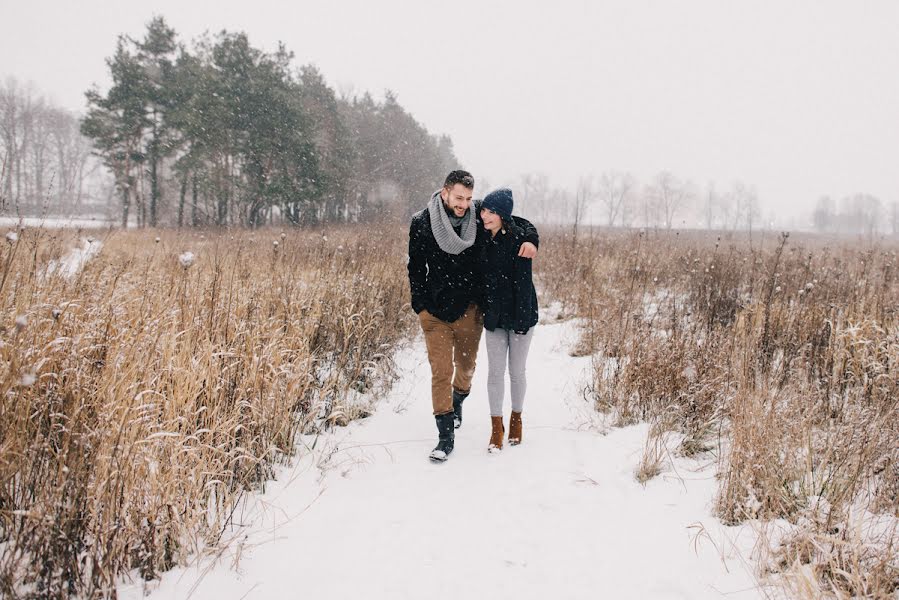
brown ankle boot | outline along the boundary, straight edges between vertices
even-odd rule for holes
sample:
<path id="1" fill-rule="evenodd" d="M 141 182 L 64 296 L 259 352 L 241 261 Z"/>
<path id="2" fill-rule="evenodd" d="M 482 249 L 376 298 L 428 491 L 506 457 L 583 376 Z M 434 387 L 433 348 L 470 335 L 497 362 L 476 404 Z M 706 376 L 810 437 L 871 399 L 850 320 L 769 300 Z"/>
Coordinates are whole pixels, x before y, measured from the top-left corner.
<path id="1" fill-rule="evenodd" d="M 491 416 L 492 431 L 488 447 L 488 452 L 497 452 L 502 450 L 504 430 L 503 419 L 501 416 Z"/>
<path id="2" fill-rule="evenodd" d="M 521 443 L 522 431 L 522 419 L 521 417 L 522 413 L 513 411 L 511 414 L 510 423 L 510 427 L 508 439 L 510 445 L 517 445 Z"/>

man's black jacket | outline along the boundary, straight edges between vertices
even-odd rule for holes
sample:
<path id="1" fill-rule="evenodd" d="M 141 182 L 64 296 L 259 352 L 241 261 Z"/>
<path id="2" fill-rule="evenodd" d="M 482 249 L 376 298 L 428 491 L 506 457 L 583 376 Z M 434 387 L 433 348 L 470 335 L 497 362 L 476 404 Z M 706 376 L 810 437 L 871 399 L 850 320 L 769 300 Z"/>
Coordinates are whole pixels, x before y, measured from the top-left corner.
<path id="1" fill-rule="evenodd" d="M 412 308 L 417 313 L 425 310 L 442 321 L 453 322 L 462 316 L 469 305 L 473 303 L 479 305 L 483 310 L 485 285 L 481 269 L 478 264 L 483 247 L 489 235 L 484 229 L 480 216 L 480 202 L 475 201 L 471 208 L 477 221 L 476 243 L 456 256 L 442 250 L 438 245 L 432 231 L 428 209 L 424 209 L 413 216 L 410 226 L 408 271 L 410 283 Z M 536 229 L 524 219 L 522 240 L 539 246 L 539 239 Z"/>

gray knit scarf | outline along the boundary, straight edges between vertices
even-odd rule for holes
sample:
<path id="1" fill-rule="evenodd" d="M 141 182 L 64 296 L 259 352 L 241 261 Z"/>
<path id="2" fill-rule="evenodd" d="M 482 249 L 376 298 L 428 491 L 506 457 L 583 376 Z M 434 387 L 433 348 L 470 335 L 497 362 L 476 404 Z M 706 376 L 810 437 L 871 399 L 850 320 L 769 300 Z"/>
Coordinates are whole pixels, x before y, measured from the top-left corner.
<path id="1" fill-rule="evenodd" d="M 461 237 L 455 232 L 440 196 L 439 190 L 433 194 L 428 206 L 431 227 L 436 241 L 441 249 L 450 254 L 457 255 L 473 245 L 475 241 L 477 230 L 476 220 L 472 215 L 472 209 L 469 209 L 461 220 Z"/>

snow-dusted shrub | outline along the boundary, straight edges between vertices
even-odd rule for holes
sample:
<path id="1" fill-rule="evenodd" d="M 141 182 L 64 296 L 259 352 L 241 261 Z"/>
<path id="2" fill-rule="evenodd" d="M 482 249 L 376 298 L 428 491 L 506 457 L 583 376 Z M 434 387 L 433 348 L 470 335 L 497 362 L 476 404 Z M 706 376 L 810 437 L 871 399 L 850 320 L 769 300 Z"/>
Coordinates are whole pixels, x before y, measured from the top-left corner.
<path id="1" fill-rule="evenodd" d="M 562 303 L 563 313 L 583 318 L 584 328 L 576 353 L 595 354 L 595 374 L 589 391 L 598 410 L 611 414 L 619 425 L 650 420 L 654 432 L 638 472 L 642 478 L 657 473 L 662 424 L 682 437 L 680 452 L 686 456 L 718 449 L 720 487 L 715 510 L 729 524 L 752 519 L 785 519 L 796 527 L 796 534 L 780 546 L 772 570 L 802 570 L 824 594 L 884 598 L 899 590 L 899 566 L 895 559 L 899 538 L 895 526 L 860 546 L 842 534 L 852 529 L 849 514 L 862 510 L 899 524 L 899 377 L 899 287 L 895 282 L 896 246 L 889 243 L 830 240 L 812 236 L 722 233 L 584 230 L 575 239 L 569 230 L 542 233 L 540 256 L 534 265 L 547 297 Z M 824 499 L 829 507 L 826 519 L 807 517 L 812 500 Z"/>
<path id="2" fill-rule="evenodd" d="M 229 523 L 234 507 L 246 491 L 264 486 L 276 463 L 295 452 L 298 431 L 344 423 L 365 413 L 352 399 L 386 379 L 393 347 L 409 333 L 408 285 L 403 261 L 382 260 L 385 252 L 404 257 L 407 245 L 401 230 L 389 235 L 363 228 L 333 229 L 345 250 L 314 233 L 296 230 L 282 237 L 277 252 L 240 231 L 204 234 L 198 260 L 189 246 L 156 244 L 154 232 L 118 232 L 105 239 L 103 251 L 72 278 L 37 276 L 75 240 L 53 241 L 56 234 L 32 230 L 6 249 L 0 294 L 0 357 L 4 370 L 0 380 L 0 597 L 112 596 L 116 579 L 134 571 L 148 579 L 182 561 L 202 543 L 215 544 Z"/>

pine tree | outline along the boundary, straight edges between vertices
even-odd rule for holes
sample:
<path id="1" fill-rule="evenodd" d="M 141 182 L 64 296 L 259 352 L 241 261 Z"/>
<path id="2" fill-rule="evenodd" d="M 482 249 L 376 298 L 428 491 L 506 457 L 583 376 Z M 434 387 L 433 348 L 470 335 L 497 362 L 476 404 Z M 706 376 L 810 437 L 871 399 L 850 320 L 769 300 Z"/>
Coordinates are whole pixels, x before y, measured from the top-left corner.
<path id="1" fill-rule="evenodd" d="M 162 17 L 154 17 L 148 25 L 144 40 L 135 44 L 137 51 L 137 58 L 141 65 L 144 75 L 142 88 L 147 136 L 145 143 L 151 190 L 150 189 L 149 225 L 155 227 L 157 223 L 157 210 L 161 196 L 159 174 L 161 160 L 173 150 L 170 128 L 167 117 L 172 108 L 172 86 L 174 75 L 173 56 L 176 50 L 175 31 L 167 25 Z"/>
<path id="2" fill-rule="evenodd" d="M 97 153 L 112 172 L 122 200 L 122 225 L 127 228 L 132 202 L 139 202 L 138 171 L 145 158 L 141 142 L 145 123 L 145 117 L 142 88 L 144 84 L 143 71 L 139 61 L 128 49 L 129 41 L 121 36 L 118 41 L 115 55 L 107 60 L 113 84 L 105 97 L 94 88 L 86 93 L 89 109 L 81 127 L 82 133 L 93 140 Z"/>

